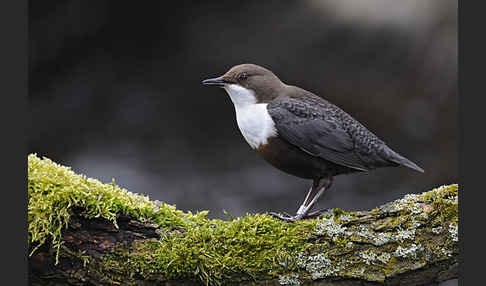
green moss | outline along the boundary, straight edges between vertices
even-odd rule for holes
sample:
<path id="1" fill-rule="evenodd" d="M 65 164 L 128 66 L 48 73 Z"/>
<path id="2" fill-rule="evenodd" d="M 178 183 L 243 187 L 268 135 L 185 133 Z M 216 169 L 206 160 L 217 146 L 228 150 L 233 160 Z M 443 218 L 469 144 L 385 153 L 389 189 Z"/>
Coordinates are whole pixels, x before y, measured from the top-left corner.
<path id="1" fill-rule="evenodd" d="M 130 252 L 116 252 L 104 258 L 104 267 L 114 273 L 121 272 L 147 276 L 157 273 L 169 279 L 188 278 L 196 278 L 207 283 L 214 283 L 226 279 L 231 279 L 234 273 L 246 273 L 250 276 L 272 273 L 276 275 L 281 271 L 293 268 L 287 261 L 294 261 L 292 257 L 301 252 L 310 244 L 306 241 L 315 225 L 315 220 L 304 221 L 290 224 L 275 219 L 265 214 L 248 214 L 244 217 L 229 221 L 205 219 L 207 212 L 201 212 L 196 214 L 180 212 L 173 206 L 162 203 L 159 208 L 146 197 L 131 193 L 119 187 L 115 183 L 103 184 L 97 180 L 76 174 L 68 168 L 57 164 L 46 158 L 41 159 L 31 153 L 28 158 L 28 199 L 29 246 L 32 255 L 39 246 L 50 241 L 59 255 L 62 243 L 62 231 L 67 227 L 74 209 L 81 210 L 81 215 L 87 218 L 101 217 L 110 220 L 116 225 L 116 216 L 125 215 L 140 220 L 147 220 L 160 226 L 162 236 L 160 240 L 137 243 Z M 183 228 L 185 232 L 175 235 L 168 232 L 174 228 Z"/>
<path id="2" fill-rule="evenodd" d="M 350 247 L 349 246 L 348 243 L 351 241 L 346 237 L 339 237 L 335 239 L 334 240 L 335 243 L 341 250 L 345 250 Z"/>
<path id="3" fill-rule="evenodd" d="M 28 158 L 28 243 L 32 254 L 40 245 L 51 242 L 58 255 L 71 255 L 88 264 L 87 257 L 82 253 L 75 253 L 62 246 L 62 232 L 67 227 L 74 212 L 88 218 L 102 217 L 116 224 L 117 216 L 124 215 L 142 221 L 149 221 L 158 225 L 161 239 L 138 240 L 129 247 L 117 246 L 114 251 L 98 260 L 89 261 L 90 271 L 98 272 L 112 284 L 130 284 L 130 279 L 148 279 L 163 282 L 167 280 L 187 279 L 215 285 L 232 281 L 259 279 L 280 279 L 287 282 L 286 275 L 297 275 L 301 281 L 336 275 L 373 281 L 382 281 L 387 276 L 410 268 L 410 263 L 423 263 L 425 255 L 432 250 L 429 259 L 450 257 L 457 244 L 457 185 L 444 186 L 419 195 L 409 195 L 384 207 L 374 209 L 368 212 L 349 212 L 338 209 L 319 219 L 285 223 L 264 214 L 249 214 L 240 218 L 232 218 L 228 221 L 206 219 L 207 212 L 186 213 L 164 203 L 158 207 L 146 197 L 129 192 L 113 183 L 106 184 L 74 173 L 69 168 L 57 164 L 46 158 L 41 159 L 31 153 Z M 424 252 L 411 253 L 412 261 L 393 256 L 399 246 L 405 250 L 410 249 L 414 244 L 423 246 Z M 448 236 L 434 234 L 432 227 L 442 226 Z M 368 248 L 374 252 L 362 252 Z M 184 231 L 172 231 L 177 228 Z"/>
<path id="4" fill-rule="evenodd" d="M 28 241 L 32 253 L 41 245 L 50 240 L 58 251 L 61 245 L 61 230 L 67 227 L 74 208 L 81 208 L 81 215 L 87 218 L 95 218 L 100 217 L 111 221 L 116 225 L 116 218 L 120 215 L 126 215 L 139 220 L 149 219 L 161 226 L 183 227 L 189 223 L 201 220 L 205 213 L 193 215 L 176 210 L 174 206 L 163 203 L 156 212 L 156 205 L 144 196 L 133 194 L 119 187 L 113 182 L 109 184 L 103 184 L 97 180 L 76 174 L 67 167 L 57 164 L 46 158 L 41 159 L 32 153 L 28 157 Z"/>
<path id="5" fill-rule="evenodd" d="M 292 269 L 294 264 L 293 257 L 307 246 L 306 239 L 313 224 L 309 222 L 294 224 L 282 223 L 266 215 L 252 215 L 248 214 L 243 218 L 231 221 L 213 220 L 188 229 L 184 234 L 167 236 L 157 241 L 147 241 L 136 245 L 133 250 L 127 253 L 120 252 L 105 258 L 108 264 L 113 265 L 113 260 L 122 262 L 115 265 L 118 271 L 128 272 L 133 270 L 133 265 L 127 264 L 126 261 L 135 261 L 140 268 L 137 272 L 146 278 L 151 277 L 152 274 L 161 273 L 166 279 L 197 278 L 206 283 L 214 283 L 225 280 L 233 280 L 237 277 L 242 278 L 240 273 L 246 273 L 249 278 L 258 276 L 282 273 Z"/>

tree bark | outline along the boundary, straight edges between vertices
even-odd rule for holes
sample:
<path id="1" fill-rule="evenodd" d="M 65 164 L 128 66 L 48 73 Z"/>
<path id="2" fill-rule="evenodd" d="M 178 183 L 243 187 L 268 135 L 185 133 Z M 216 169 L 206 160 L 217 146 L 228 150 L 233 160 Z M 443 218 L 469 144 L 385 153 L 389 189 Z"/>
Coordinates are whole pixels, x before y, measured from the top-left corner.
<path id="1" fill-rule="evenodd" d="M 434 285 L 441 281 L 458 278 L 457 217 L 457 187 L 454 195 L 430 200 L 412 195 L 369 211 L 363 211 L 351 213 L 331 212 L 317 224 L 316 232 L 309 241 L 316 246 L 316 250 L 311 250 L 299 259 L 300 270 L 294 274 L 290 273 L 273 277 L 265 275 L 251 279 L 243 272 L 239 281 L 222 281 L 222 285 L 423 285 Z M 61 253 L 56 266 L 56 250 L 47 243 L 39 248 L 28 260 L 30 285 L 204 285 L 204 282 L 192 279 L 172 280 L 164 278 L 162 274 L 152 273 L 149 277 L 138 274 L 136 269 L 131 273 L 114 273 L 113 268 L 105 268 L 103 257 L 121 249 L 132 251 L 134 243 L 160 239 L 160 231 L 157 225 L 150 222 L 137 221 L 129 217 L 117 217 L 118 228 L 110 221 L 103 219 L 87 219 L 78 214 L 82 211 L 74 210 L 68 227 L 63 231 Z M 170 232 L 169 235 L 175 235 L 185 232 L 181 229 Z M 299 271 L 310 275 L 298 275 Z M 327 257 L 333 257 L 331 264 Z M 441 188 L 435 192 L 440 194 Z"/>

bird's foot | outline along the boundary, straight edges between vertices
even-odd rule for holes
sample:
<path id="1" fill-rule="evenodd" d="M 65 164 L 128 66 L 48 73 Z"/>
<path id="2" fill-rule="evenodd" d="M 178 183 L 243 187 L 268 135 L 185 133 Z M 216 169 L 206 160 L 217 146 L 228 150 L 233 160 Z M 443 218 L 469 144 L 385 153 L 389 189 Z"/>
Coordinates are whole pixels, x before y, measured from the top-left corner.
<path id="1" fill-rule="evenodd" d="M 274 212 L 271 212 L 268 214 L 274 217 L 283 221 L 290 222 L 292 222 L 303 219 L 303 217 L 301 215 L 291 216 L 287 214 L 286 215 L 282 215 Z"/>
<path id="2" fill-rule="evenodd" d="M 294 216 L 292 216 L 286 213 L 283 213 L 286 215 L 282 215 L 278 213 L 272 212 L 268 214 L 283 221 L 290 222 L 294 222 L 299 220 L 315 218 L 328 211 L 328 209 L 323 209 L 321 210 L 316 211 L 306 214 L 298 214 Z"/>

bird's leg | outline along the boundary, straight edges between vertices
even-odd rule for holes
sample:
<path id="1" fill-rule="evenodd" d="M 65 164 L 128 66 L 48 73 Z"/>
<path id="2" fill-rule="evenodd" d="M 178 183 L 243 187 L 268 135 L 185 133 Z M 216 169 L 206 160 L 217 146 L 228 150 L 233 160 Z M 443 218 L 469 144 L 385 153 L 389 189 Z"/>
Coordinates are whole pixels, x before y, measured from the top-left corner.
<path id="1" fill-rule="evenodd" d="M 318 187 L 318 182 L 320 181 L 315 180 L 314 179 L 313 184 L 309 190 L 305 198 L 303 203 L 299 208 L 297 212 L 297 214 L 304 212 L 305 207 L 306 203 L 307 202 L 308 202 L 310 198 L 314 197 L 315 195 L 314 193 L 312 197 L 311 196 L 311 194 L 316 191 Z"/>
<path id="2" fill-rule="evenodd" d="M 309 218 L 314 217 L 319 215 L 323 211 L 314 212 L 310 214 L 310 211 L 318 200 L 323 194 L 330 186 L 333 180 L 328 178 L 323 178 L 323 179 L 315 181 L 313 185 L 313 193 L 312 197 L 310 191 L 303 203 L 299 208 L 295 217 L 295 218 L 300 219 Z"/>
<path id="3" fill-rule="evenodd" d="M 323 179 L 318 179 L 313 181 L 313 184 L 311 188 L 307 194 L 302 205 L 301 205 L 297 211 L 297 215 L 303 215 L 309 211 L 313 206 L 313 205 L 322 194 L 323 190 L 321 191 L 323 184 L 322 186 Z"/>
<path id="4" fill-rule="evenodd" d="M 305 199 L 303 203 L 299 208 L 295 216 L 292 217 L 288 216 L 282 216 L 278 214 L 274 213 L 269 213 L 273 216 L 282 220 L 287 221 L 294 221 L 317 216 L 325 210 L 323 210 L 309 214 L 309 212 L 317 201 L 327 189 L 331 186 L 332 182 L 332 177 L 325 177 L 325 178 L 314 180 L 313 184 L 311 188 L 307 194 Z"/>
<path id="5" fill-rule="evenodd" d="M 270 212 L 270 216 L 271 215 L 282 220 L 289 221 L 294 221 L 299 219 L 301 218 L 297 218 L 297 214 L 298 216 L 299 212 L 303 212 L 305 203 L 307 201 L 311 198 L 311 194 L 317 189 L 319 180 L 314 180 L 312 185 L 307 194 L 305 200 L 304 198 L 304 202 L 299 209 L 296 216 L 292 216 L 285 212 L 284 211 L 285 216 L 272 212 Z"/>

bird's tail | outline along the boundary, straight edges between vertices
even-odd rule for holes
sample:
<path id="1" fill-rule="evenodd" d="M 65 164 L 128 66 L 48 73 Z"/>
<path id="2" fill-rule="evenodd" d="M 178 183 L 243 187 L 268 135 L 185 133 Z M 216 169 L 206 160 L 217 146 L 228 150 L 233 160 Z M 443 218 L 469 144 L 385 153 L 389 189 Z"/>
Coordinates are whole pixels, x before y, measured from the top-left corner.
<path id="1" fill-rule="evenodd" d="M 388 148 L 387 152 L 388 154 L 387 159 L 393 162 L 407 167 L 422 173 L 424 173 L 424 170 L 416 164 L 408 159 L 404 157 L 399 154 Z"/>

